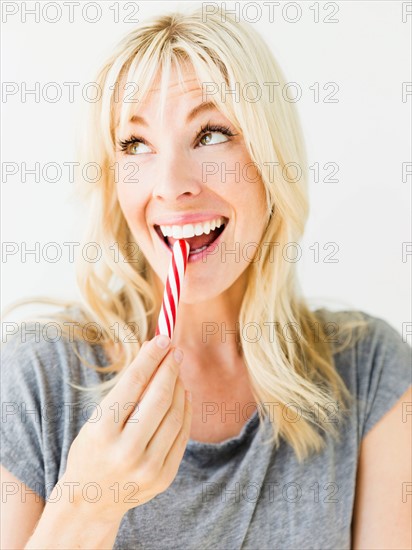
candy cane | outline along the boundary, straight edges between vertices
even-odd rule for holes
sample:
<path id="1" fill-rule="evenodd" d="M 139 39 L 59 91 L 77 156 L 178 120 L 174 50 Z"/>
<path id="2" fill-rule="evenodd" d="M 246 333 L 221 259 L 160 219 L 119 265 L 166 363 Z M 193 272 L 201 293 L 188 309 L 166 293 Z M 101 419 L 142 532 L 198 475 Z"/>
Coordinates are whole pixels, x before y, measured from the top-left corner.
<path id="1" fill-rule="evenodd" d="M 190 249 L 189 243 L 182 239 L 176 241 L 173 246 L 173 250 L 164 292 L 163 300 L 155 335 L 163 334 L 168 336 L 172 339 L 176 318 L 181 289 L 183 281 Z"/>

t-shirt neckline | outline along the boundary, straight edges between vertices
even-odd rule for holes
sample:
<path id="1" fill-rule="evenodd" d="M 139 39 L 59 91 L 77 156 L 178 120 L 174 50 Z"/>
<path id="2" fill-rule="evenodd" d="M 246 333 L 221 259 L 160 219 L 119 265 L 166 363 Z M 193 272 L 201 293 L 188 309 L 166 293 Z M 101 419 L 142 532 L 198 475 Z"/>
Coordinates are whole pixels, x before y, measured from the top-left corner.
<path id="1" fill-rule="evenodd" d="M 237 446 L 244 442 L 247 438 L 251 436 L 259 421 L 258 410 L 256 410 L 243 426 L 239 434 L 219 442 L 204 442 L 192 439 L 189 439 L 186 448 L 190 451 L 220 451 Z"/>

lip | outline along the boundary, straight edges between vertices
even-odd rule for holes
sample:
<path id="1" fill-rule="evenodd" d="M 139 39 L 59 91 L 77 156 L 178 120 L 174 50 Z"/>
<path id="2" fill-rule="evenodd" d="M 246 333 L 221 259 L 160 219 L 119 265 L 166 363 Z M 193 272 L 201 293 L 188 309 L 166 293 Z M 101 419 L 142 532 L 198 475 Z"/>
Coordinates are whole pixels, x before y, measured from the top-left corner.
<path id="1" fill-rule="evenodd" d="M 200 223 L 222 217 L 225 219 L 225 223 L 227 223 L 228 218 L 219 213 L 214 212 L 210 211 L 205 211 L 207 212 L 187 214 L 173 215 L 161 217 L 158 218 L 151 223 L 154 225 L 179 225 Z"/>
<path id="2" fill-rule="evenodd" d="M 223 233 L 224 234 L 229 223 L 229 219 L 225 218 L 225 227 L 223 231 L 219 235 L 215 241 L 214 241 L 204 250 L 195 254 L 189 255 L 188 259 L 188 263 L 194 263 L 204 259 L 205 257 L 204 263 L 208 260 L 205 258 L 209 255 L 214 247 L 218 246 L 222 238 Z M 158 232 L 155 228 L 155 233 L 156 233 L 166 249 L 172 255 L 172 251 L 165 241 L 159 226 Z"/>

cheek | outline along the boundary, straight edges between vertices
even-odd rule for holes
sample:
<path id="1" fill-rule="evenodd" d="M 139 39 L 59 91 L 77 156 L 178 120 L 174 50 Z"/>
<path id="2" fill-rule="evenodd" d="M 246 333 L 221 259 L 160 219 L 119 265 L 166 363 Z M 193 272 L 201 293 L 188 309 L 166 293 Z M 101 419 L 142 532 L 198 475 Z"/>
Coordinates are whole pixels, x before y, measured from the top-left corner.
<path id="1" fill-rule="evenodd" d="M 137 165 L 132 162 L 122 160 L 117 161 L 118 171 L 115 175 L 116 179 L 116 191 L 118 200 L 122 211 L 127 221 L 130 226 L 135 226 L 140 224 L 144 218 L 144 209 L 146 201 L 141 183 L 139 181 L 139 171 Z"/>
<path id="2" fill-rule="evenodd" d="M 244 226 L 249 235 L 253 236 L 254 239 L 259 239 L 266 224 L 267 213 L 266 200 L 264 185 L 260 180 L 256 182 L 249 182 L 243 186 L 243 195 L 241 201 L 241 211 L 245 213 L 244 220 Z"/>
<path id="3" fill-rule="evenodd" d="M 121 208 L 127 219 L 129 210 L 131 210 L 134 197 L 127 185 L 126 186 L 122 180 L 116 184 L 116 188 L 118 200 Z"/>
<path id="4" fill-rule="evenodd" d="M 141 229 L 144 223 L 144 203 L 140 194 L 132 185 L 128 185 L 123 182 L 117 183 L 117 198 L 124 217 L 132 232 L 137 229 Z"/>
<path id="5" fill-rule="evenodd" d="M 259 175 L 256 175 L 256 169 L 254 168 L 249 171 L 247 176 L 245 170 L 243 173 L 244 176 L 241 180 L 241 182 L 238 186 L 237 196 L 239 201 L 244 208 L 248 209 L 257 216 L 261 216 L 266 210 L 266 194 L 264 185 Z"/>

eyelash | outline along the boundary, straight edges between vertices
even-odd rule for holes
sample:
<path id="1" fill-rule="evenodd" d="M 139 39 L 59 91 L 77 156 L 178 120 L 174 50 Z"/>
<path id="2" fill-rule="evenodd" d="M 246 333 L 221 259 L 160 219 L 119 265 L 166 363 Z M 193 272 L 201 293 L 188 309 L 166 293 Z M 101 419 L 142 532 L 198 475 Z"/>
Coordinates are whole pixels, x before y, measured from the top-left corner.
<path id="1" fill-rule="evenodd" d="M 236 136 L 238 134 L 234 134 L 228 126 L 218 125 L 207 123 L 206 125 L 202 125 L 200 129 L 197 134 L 196 138 L 197 142 L 208 133 L 213 132 L 219 132 L 230 137 Z M 137 136 L 131 135 L 128 139 L 124 140 L 119 140 L 118 143 L 121 151 L 126 152 L 129 145 L 136 143 L 142 143 L 148 145 L 146 141 L 142 138 Z"/>

